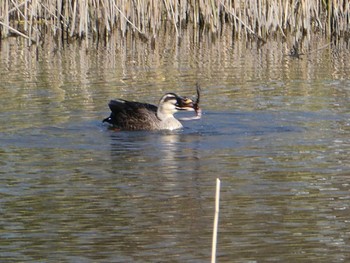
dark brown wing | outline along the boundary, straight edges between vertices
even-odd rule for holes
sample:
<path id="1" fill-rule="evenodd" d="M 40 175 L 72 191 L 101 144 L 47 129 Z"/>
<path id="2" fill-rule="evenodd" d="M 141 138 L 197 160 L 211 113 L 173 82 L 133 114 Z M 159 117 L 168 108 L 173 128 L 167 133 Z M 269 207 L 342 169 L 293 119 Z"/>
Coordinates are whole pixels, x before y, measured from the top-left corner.
<path id="1" fill-rule="evenodd" d="M 119 99 L 117 100 L 111 100 L 108 105 L 111 111 L 111 116 L 103 121 L 112 124 L 116 128 L 124 130 L 152 130 L 157 125 L 158 119 L 156 115 L 157 110 L 157 106 L 151 104 L 136 102 L 128 101 Z"/>

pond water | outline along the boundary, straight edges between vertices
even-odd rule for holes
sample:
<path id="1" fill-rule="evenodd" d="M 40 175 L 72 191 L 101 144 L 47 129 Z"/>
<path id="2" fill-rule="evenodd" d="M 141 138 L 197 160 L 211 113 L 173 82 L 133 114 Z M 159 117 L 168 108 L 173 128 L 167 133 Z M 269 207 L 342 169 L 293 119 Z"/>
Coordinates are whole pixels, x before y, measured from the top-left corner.
<path id="1" fill-rule="evenodd" d="M 273 42 L 260 47 L 242 42 L 232 43 L 228 40 L 193 42 L 190 37 L 183 37 L 181 44 L 165 37 L 153 47 L 132 40 L 106 43 L 103 47 L 93 48 L 77 43 L 63 46 L 47 43 L 40 47 L 28 47 L 18 39 L 11 38 L 1 42 L 0 57 L 0 214 L 0 262 L 210 262 L 216 177 L 222 181 L 217 253 L 218 262 L 342 262 L 350 259 L 350 157 L 350 63 L 347 47 L 319 42 L 310 44 L 310 52 L 299 59 L 288 56 L 290 44 Z M 109 115 L 108 102 L 112 97 L 156 103 L 165 92 L 174 92 L 181 95 L 194 96 L 197 81 L 202 85 L 202 120 L 184 122 L 183 130 L 155 132 L 115 132 L 102 125 L 101 120 Z M 191 116 L 180 112 L 177 117 Z"/>

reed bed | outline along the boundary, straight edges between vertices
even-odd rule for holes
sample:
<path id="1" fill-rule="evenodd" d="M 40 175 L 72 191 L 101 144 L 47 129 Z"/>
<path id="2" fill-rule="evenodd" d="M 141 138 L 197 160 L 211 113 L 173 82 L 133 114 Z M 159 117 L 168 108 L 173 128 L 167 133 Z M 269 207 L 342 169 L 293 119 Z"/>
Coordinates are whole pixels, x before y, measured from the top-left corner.
<path id="1" fill-rule="evenodd" d="M 43 41 L 47 35 L 66 41 L 73 39 L 85 39 L 89 41 L 106 41 L 112 35 L 118 32 L 123 39 L 128 34 L 140 36 L 142 40 L 156 40 L 161 27 L 167 28 L 169 33 L 180 38 L 186 28 L 192 27 L 202 34 L 219 37 L 224 28 L 229 28 L 233 38 L 247 38 L 265 41 L 272 37 L 279 36 L 284 37 L 294 37 L 296 41 L 306 37 L 310 38 L 315 33 L 324 35 L 326 37 L 349 37 L 350 9 L 348 0 L 326 0 L 322 1 L 312 0 L 236 0 L 134 0 L 77 0 L 73 1 L 63 0 L 1 0 L 0 5 L 0 33 L 2 38 L 14 35 L 26 38 L 30 43 Z"/>

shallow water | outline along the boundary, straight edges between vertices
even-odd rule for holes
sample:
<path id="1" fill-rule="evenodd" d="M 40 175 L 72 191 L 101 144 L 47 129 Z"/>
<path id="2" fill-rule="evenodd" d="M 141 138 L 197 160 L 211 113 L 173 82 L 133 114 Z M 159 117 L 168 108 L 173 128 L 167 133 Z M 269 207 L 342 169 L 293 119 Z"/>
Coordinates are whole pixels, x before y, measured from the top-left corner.
<path id="1" fill-rule="evenodd" d="M 349 260 L 350 234 L 349 230 L 350 166 L 348 155 L 350 148 L 350 94 L 349 67 L 345 49 L 339 49 L 333 57 L 335 47 L 322 50 L 300 60 L 285 56 L 285 46 L 277 44 L 259 49 L 238 43 L 233 46 L 217 43 L 196 45 L 190 42 L 175 47 L 167 41 L 144 53 L 139 46 L 110 45 L 90 53 L 77 44 L 55 49 L 49 46 L 37 49 L 24 47 L 19 41 L 11 39 L 2 43 L 0 54 L 1 101 L 0 112 L 0 204 L 1 220 L 0 261 L 54 262 L 209 262 L 211 253 L 211 240 L 214 209 L 215 179 L 220 178 L 222 182 L 217 256 L 219 262 L 337 262 Z M 195 82 L 200 82 L 203 90 L 202 99 L 203 116 L 201 120 L 184 122 L 184 129 L 176 131 L 148 132 L 115 132 L 102 125 L 101 120 L 110 114 L 107 105 L 109 99 L 118 97 L 156 103 L 163 93 L 170 91 L 189 96 L 195 95 Z"/>

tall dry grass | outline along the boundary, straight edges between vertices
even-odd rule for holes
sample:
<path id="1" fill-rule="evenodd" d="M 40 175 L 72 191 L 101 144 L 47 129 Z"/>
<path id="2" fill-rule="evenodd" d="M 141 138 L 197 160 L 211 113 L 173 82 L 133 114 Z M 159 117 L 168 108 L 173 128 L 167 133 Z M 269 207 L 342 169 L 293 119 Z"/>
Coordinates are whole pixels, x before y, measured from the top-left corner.
<path id="1" fill-rule="evenodd" d="M 293 37 L 297 40 L 306 37 L 310 38 L 315 32 L 330 37 L 345 37 L 349 35 L 350 9 L 348 0 L 248 0 L 145 0 L 77 0 L 73 1 L 63 0 L 0 0 L 0 33 L 2 38 L 14 35 L 18 35 L 25 38 L 30 42 L 40 42 L 48 35 L 63 40 L 68 40 L 76 38 L 84 38 L 90 41 L 106 40 L 117 31 L 121 33 L 121 37 L 131 34 L 139 35 L 144 39 L 156 39 L 161 27 L 171 28 L 170 32 L 174 32 L 180 38 L 185 28 L 192 27 L 198 30 L 201 34 L 205 33 L 215 36 L 220 36 L 223 28 L 229 27 L 233 38 L 255 38 L 265 41 L 271 36 Z"/>

